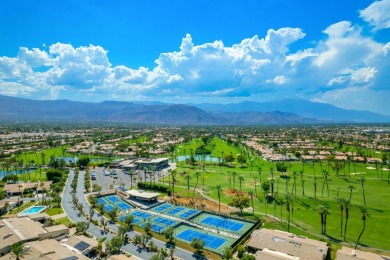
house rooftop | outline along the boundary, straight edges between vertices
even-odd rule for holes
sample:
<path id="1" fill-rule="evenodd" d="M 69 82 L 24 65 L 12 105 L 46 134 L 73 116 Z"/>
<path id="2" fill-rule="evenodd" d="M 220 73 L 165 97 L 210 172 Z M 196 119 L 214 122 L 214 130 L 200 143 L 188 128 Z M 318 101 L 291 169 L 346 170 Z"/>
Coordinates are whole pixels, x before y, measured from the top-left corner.
<path id="1" fill-rule="evenodd" d="M 264 229 L 260 229 L 253 232 L 247 246 L 255 250 L 263 250 L 265 254 L 269 254 L 273 253 L 271 259 L 278 259 L 274 257 L 282 259 L 298 259 L 302 260 L 306 259 L 311 260 L 319 259 L 320 260 L 325 259 L 328 251 L 328 247 L 326 243 L 319 241 L 300 236 L 285 232 L 276 230 Z M 286 257 L 284 258 L 280 258 L 281 257 Z M 289 258 L 294 257 L 296 258 Z"/>
<path id="2" fill-rule="evenodd" d="M 132 189 L 134 190 L 129 190 L 125 192 L 127 193 L 131 196 L 142 198 L 149 199 L 156 197 L 160 196 L 159 195 L 159 193 L 143 192 L 145 191 L 136 190 Z"/>
<path id="3" fill-rule="evenodd" d="M 337 251 L 337 257 L 336 255 L 337 260 L 363 260 L 367 259 L 374 260 L 384 260 L 385 258 L 377 254 L 369 252 L 362 251 L 355 249 L 350 248 L 343 246 L 342 248 Z"/>

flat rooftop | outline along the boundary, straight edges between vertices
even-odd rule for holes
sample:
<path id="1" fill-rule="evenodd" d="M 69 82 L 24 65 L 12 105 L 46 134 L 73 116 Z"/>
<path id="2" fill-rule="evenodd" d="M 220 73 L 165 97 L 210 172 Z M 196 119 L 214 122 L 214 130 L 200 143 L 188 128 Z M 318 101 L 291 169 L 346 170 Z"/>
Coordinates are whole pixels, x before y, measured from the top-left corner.
<path id="1" fill-rule="evenodd" d="M 275 230 L 266 229 L 262 228 L 264 229 L 255 230 L 252 234 L 247 246 L 259 250 L 264 250 L 264 253 L 273 253 L 273 257 L 278 256 L 280 259 L 295 259 L 293 258 L 281 258 L 286 255 L 296 257 L 302 260 L 306 259 L 309 260 L 320 260 L 325 259 L 328 249 L 328 245 L 324 242 L 302 237 L 289 233 L 281 231 Z"/>
<path id="2" fill-rule="evenodd" d="M 154 198 L 159 196 L 159 193 L 155 193 L 147 192 L 136 190 L 129 190 L 125 192 L 127 193 L 131 196 L 139 197 L 149 199 Z"/>
<path id="3" fill-rule="evenodd" d="M 350 248 L 343 246 L 342 248 L 337 251 L 337 260 L 364 260 L 368 259 L 373 260 L 384 260 L 385 258 L 377 254 L 369 252 L 361 251 L 356 249 Z"/>

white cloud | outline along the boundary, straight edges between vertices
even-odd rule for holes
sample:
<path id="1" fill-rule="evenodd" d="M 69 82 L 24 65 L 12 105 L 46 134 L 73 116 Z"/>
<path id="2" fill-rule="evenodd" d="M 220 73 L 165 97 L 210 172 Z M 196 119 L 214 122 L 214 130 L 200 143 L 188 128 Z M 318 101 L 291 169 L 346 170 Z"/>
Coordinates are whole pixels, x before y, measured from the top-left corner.
<path id="1" fill-rule="evenodd" d="M 390 28 L 390 0 L 382 0 L 380 1 L 376 1 L 366 8 L 360 11 L 360 17 L 370 24 L 370 25 L 374 27 L 374 30 L 378 30 L 388 28 Z"/>
<path id="2" fill-rule="evenodd" d="M 69 44 L 58 43 L 48 46 L 48 51 L 36 48 L 30 49 L 21 47 L 16 57 L 0 57 L 0 67 L 1 93 L 10 93 L 10 95 L 29 95 L 36 94 L 47 99 L 64 98 L 84 99 L 92 94 L 96 100 L 112 99 L 162 99 L 179 102 L 181 97 L 192 102 L 202 101 L 217 97 L 226 101 L 249 99 L 257 99 L 295 97 L 322 99 L 328 101 L 337 99 L 337 95 L 343 96 L 343 90 L 353 91 L 366 90 L 389 90 L 388 74 L 390 66 L 389 57 L 390 43 L 385 44 L 375 41 L 372 36 L 362 34 L 362 28 L 347 21 L 342 21 L 331 25 L 324 29 L 324 38 L 317 41 L 310 48 L 297 50 L 293 52 L 289 49 L 290 44 L 303 39 L 306 35 L 301 28 L 281 28 L 277 30 L 271 29 L 262 38 L 256 35 L 227 47 L 221 40 L 195 45 L 190 34 L 186 34 L 179 45 L 179 50 L 160 54 L 155 61 L 155 66 L 151 68 L 142 67 L 132 68 L 121 65 L 113 66 L 108 59 L 107 52 L 103 47 L 93 45 L 76 47 Z"/>

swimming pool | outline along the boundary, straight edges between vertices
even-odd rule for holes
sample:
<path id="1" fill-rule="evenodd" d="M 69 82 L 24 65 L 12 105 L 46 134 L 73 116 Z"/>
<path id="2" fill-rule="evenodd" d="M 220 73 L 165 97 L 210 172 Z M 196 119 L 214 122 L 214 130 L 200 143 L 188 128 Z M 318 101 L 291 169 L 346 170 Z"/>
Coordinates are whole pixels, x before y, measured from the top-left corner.
<path id="1" fill-rule="evenodd" d="M 35 206 L 31 207 L 25 210 L 18 214 L 23 215 L 31 215 L 39 213 L 43 211 L 46 207 L 47 206 Z"/>

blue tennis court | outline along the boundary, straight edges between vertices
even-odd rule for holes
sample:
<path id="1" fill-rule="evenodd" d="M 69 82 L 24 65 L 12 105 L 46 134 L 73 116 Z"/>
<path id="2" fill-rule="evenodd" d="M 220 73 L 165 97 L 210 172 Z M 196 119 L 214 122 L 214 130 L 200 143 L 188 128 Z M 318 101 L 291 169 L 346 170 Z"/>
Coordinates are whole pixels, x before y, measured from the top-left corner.
<path id="1" fill-rule="evenodd" d="M 245 226 L 245 224 L 233 221 L 228 219 L 220 218 L 218 217 L 208 216 L 199 223 L 204 224 L 206 225 L 224 229 L 236 232 L 238 231 Z"/>
<path id="2" fill-rule="evenodd" d="M 136 217 L 139 217 L 143 219 L 146 219 L 152 216 L 152 214 L 147 213 L 139 211 L 136 211 L 130 214 Z"/>
<path id="3" fill-rule="evenodd" d="M 175 208 L 167 212 L 166 213 L 166 214 L 173 215 L 177 214 L 179 212 L 184 210 L 186 208 L 182 207 L 175 207 Z"/>
<path id="4" fill-rule="evenodd" d="M 192 209 L 189 210 L 179 215 L 181 218 L 186 219 L 197 213 L 199 211 Z"/>
<path id="5" fill-rule="evenodd" d="M 114 204 L 122 211 L 127 210 L 132 208 L 129 204 L 124 202 L 119 202 L 121 203 Z"/>
<path id="6" fill-rule="evenodd" d="M 98 204 L 102 204 L 106 205 L 109 203 L 107 201 L 102 198 L 99 198 L 98 200 Z"/>
<path id="7" fill-rule="evenodd" d="M 135 218 L 134 216 L 132 224 L 137 224 L 141 222 L 142 220 L 138 218 Z M 126 215 L 119 217 L 119 220 L 124 221 L 125 221 L 127 215 Z"/>
<path id="8" fill-rule="evenodd" d="M 174 205 L 168 204 L 164 204 L 162 205 L 157 207 L 153 209 L 154 211 L 161 212 L 173 206 Z"/>
<path id="9" fill-rule="evenodd" d="M 165 229 L 167 227 L 164 227 L 164 226 L 152 223 L 151 224 L 152 230 L 159 233 L 161 231 Z M 145 227 L 146 223 L 145 223 L 141 225 L 141 227 Z"/>
<path id="10" fill-rule="evenodd" d="M 176 224 L 176 222 L 172 220 L 166 218 L 160 217 L 156 217 L 158 218 L 153 219 L 153 222 L 160 224 L 162 224 L 166 226 L 174 226 L 172 225 Z"/>
<path id="11" fill-rule="evenodd" d="M 104 207 L 104 211 L 108 212 L 114 209 L 115 207 L 111 205 L 107 205 L 105 206 Z"/>
<path id="12" fill-rule="evenodd" d="M 122 201 L 121 199 L 114 195 L 110 195 L 112 196 L 107 196 L 106 199 L 111 202 L 114 203 L 118 203 Z"/>
<path id="13" fill-rule="evenodd" d="M 194 238 L 197 238 L 203 241 L 204 241 L 206 247 L 212 248 L 213 249 L 217 249 L 228 240 L 226 239 L 225 239 L 207 234 L 202 232 L 199 232 L 191 229 L 187 229 L 182 232 L 176 236 L 178 238 L 186 241 L 190 243 L 192 242 Z"/>

